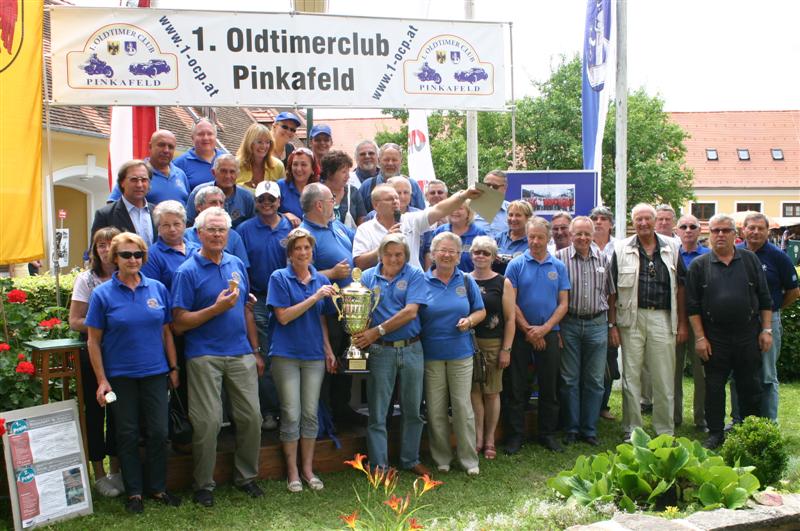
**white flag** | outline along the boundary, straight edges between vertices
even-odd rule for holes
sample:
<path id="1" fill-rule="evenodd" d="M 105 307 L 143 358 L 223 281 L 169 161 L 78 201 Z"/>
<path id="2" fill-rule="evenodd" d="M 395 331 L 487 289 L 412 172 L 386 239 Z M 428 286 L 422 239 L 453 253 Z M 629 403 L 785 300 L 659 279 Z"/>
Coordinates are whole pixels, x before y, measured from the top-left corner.
<path id="1" fill-rule="evenodd" d="M 436 178 L 431 156 L 431 152 L 429 140 L 427 120 L 427 113 L 423 110 L 410 110 L 408 122 L 408 161 L 409 177 L 417 181 L 424 190 L 424 183 Z"/>

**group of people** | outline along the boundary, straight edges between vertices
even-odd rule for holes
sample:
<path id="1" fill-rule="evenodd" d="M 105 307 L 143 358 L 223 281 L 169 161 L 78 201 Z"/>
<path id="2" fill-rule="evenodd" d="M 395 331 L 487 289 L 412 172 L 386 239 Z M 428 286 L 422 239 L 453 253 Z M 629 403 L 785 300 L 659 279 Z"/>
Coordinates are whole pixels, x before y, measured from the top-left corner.
<path id="1" fill-rule="evenodd" d="M 351 406 L 352 377 L 339 371 L 339 359 L 350 343 L 369 352 L 367 442 L 371 466 L 389 467 L 388 430 L 396 400 L 400 406 L 400 467 L 420 475 L 431 474 L 418 455 L 426 421 L 432 461 L 439 473 L 448 472 L 454 461 L 470 475 L 480 474 L 480 458 L 496 458 L 495 430 L 503 417 L 506 454 L 516 453 L 527 440 L 526 411 L 533 389 L 528 367 L 533 361 L 538 392 L 537 441 L 553 452 L 579 440 L 597 446 L 597 419 L 611 416 L 608 401 L 620 344 L 623 352 L 623 428 L 626 434 L 642 424 L 640 400 L 649 383 L 652 388 L 653 427 L 658 434 L 674 431 L 687 338 L 692 332 L 695 349 L 687 354 L 705 360 L 706 404 L 695 403 L 695 423 L 708 423 L 711 442 L 721 443 L 725 380 L 734 371 L 740 415 L 761 414 L 762 380 L 770 379 L 770 358 L 759 354 L 780 342 L 773 311 L 797 298 L 797 285 L 769 244 L 757 244 L 764 217 L 748 218 L 751 250 L 732 248 L 733 221 L 722 215 L 711 219 L 712 250 L 705 254 L 696 245 L 700 223 L 684 215 L 676 237 L 659 235 L 659 213 L 651 205 L 638 205 L 631 211 L 636 235 L 622 240 L 611 239 L 612 212 L 600 206 L 587 217 L 556 213 L 551 222 L 535 216 L 528 201 L 506 201 L 492 221 L 474 214 L 468 203 L 482 194 L 475 188 L 450 194 L 445 183 L 431 180 L 424 188 L 402 174 L 400 146 L 363 141 L 355 147 L 355 165 L 347 153 L 331 150 L 331 129 L 321 124 L 310 130 L 311 148 L 293 148 L 290 141 L 301 121 L 291 113 L 281 113 L 271 130 L 257 123 L 249 128 L 236 157 L 217 149 L 213 123 L 200 120 L 193 130 L 194 147 L 173 162 L 176 139 L 168 130 L 154 132 L 148 161 L 132 160 L 119 168 L 118 197 L 96 213 L 92 229 L 91 268 L 78 277 L 70 313 L 70 326 L 86 334 L 87 396 L 96 395 L 96 403 L 86 404 L 89 451 L 101 495 L 125 494 L 128 511 L 142 512 L 144 495 L 171 506 L 182 501 L 166 490 L 167 384 L 185 397 L 192 426 L 193 500 L 212 507 L 217 437 L 227 414 L 236 428 L 235 485 L 253 498 L 264 495 L 257 483 L 261 430 L 279 428 L 290 492 L 325 488 L 313 468 L 320 402 L 339 425 L 363 418 Z M 381 293 L 369 329 L 349 337 L 332 299 L 353 281 L 354 268 L 362 269 L 361 284 Z M 503 171 L 491 171 L 483 183 L 504 194 L 508 185 Z M 104 455 L 115 455 L 109 475 L 103 467 Z M 146 437 L 143 465 L 138 450 L 140 435 Z M 485 361 L 485 370 L 476 371 L 477 351 Z M 451 429 L 457 443 L 454 457 L 450 443 Z M 749 306 L 736 304 L 745 292 Z"/>

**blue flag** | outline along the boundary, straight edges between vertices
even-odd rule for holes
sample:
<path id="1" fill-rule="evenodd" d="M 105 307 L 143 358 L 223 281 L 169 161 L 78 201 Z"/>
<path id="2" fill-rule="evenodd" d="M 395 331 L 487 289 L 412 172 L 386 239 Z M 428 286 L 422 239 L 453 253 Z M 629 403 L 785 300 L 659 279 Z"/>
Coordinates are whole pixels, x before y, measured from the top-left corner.
<path id="1" fill-rule="evenodd" d="M 582 91 L 582 120 L 583 168 L 597 170 L 599 176 L 602 167 L 602 143 L 608 107 L 609 84 L 613 70 L 611 46 L 612 12 L 615 7 L 613 0 L 587 0 L 583 54 Z"/>

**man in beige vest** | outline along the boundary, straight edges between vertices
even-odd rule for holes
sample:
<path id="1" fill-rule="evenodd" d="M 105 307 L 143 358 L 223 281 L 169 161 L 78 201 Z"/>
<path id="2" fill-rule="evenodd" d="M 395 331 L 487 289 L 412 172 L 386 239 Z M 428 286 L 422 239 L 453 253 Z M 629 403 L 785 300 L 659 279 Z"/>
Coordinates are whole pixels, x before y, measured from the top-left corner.
<path id="1" fill-rule="evenodd" d="M 642 366 L 645 362 L 650 370 L 653 393 L 653 428 L 657 434 L 674 434 L 674 391 L 675 345 L 686 340 L 688 328 L 684 302 L 684 285 L 686 272 L 675 241 L 658 235 L 655 231 L 656 211 L 650 204 L 637 204 L 631 212 L 636 235 L 626 239 L 615 241 L 612 268 L 617 287 L 617 323 L 621 337 L 623 368 L 623 427 L 627 439 L 634 428 L 643 426 L 640 407 Z"/>

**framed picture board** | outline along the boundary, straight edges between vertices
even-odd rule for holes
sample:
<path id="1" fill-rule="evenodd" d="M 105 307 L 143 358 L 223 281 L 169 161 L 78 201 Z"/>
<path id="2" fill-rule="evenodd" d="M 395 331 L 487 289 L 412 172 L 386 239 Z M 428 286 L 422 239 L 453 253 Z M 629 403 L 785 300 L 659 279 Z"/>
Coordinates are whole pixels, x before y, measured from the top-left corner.
<path id="1" fill-rule="evenodd" d="M 535 216 L 540 216 L 550 220 L 555 212 L 564 211 L 573 216 L 580 215 L 588 215 L 597 204 L 598 194 L 597 172 L 592 170 L 556 170 L 552 171 L 507 171 L 508 185 L 506 199 L 510 201 L 520 199 L 529 202 L 533 208 Z"/>

